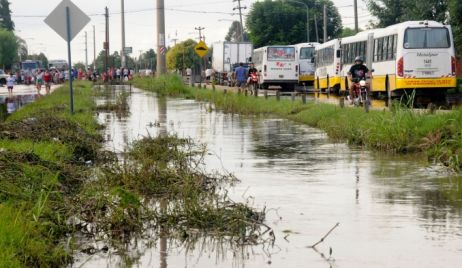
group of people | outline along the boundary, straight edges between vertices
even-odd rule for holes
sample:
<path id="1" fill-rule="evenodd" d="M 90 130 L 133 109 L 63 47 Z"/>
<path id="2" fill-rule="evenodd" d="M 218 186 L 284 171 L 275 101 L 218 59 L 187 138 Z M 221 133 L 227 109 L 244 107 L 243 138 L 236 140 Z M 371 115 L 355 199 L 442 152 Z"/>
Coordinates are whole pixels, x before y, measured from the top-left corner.
<path id="1" fill-rule="evenodd" d="M 44 70 L 39 69 L 29 74 L 22 73 L 18 73 L 15 75 L 11 71 L 6 79 L 6 84 L 8 91 L 9 96 L 13 96 L 13 91 L 15 84 L 19 84 L 26 83 L 28 84 L 35 83 L 36 88 L 39 95 L 41 94 L 41 90 L 43 86 L 45 86 L 46 94 L 49 94 L 51 90 L 51 83 L 55 80 L 57 84 L 59 80 L 59 76 L 58 72 L 54 71 Z"/>
<path id="2" fill-rule="evenodd" d="M 109 68 L 105 73 L 104 71 L 102 76 L 103 82 L 118 81 L 126 81 L 130 80 L 134 77 L 135 73 L 136 72 L 132 69 L 126 68 Z"/>
<path id="3" fill-rule="evenodd" d="M 240 88 L 242 88 L 250 84 L 251 78 L 253 74 L 254 74 L 258 75 L 258 71 L 253 63 L 250 63 L 249 68 L 244 67 L 244 63 L 239 63 L 239 66 L 235 69 L 234 74 L 234 78 L 236 82 L 236 86 Z"/>

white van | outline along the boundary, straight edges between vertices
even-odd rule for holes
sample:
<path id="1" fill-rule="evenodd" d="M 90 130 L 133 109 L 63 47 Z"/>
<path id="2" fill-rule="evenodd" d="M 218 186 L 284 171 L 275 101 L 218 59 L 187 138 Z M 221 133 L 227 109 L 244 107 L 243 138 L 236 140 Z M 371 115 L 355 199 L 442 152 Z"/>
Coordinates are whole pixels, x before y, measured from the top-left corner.
<path id="1" fill-rule="evenodd" d="M 252 59 L 259 73 L 259 83 L 261 88 L 266 89 L 270 86 L 279 86 L 284 90 L 292 91 L 298 83 L 299 69 L 298 62 L 296 58 L 297 50 L 295 46 L 267 46 L 254 50 Z"/>

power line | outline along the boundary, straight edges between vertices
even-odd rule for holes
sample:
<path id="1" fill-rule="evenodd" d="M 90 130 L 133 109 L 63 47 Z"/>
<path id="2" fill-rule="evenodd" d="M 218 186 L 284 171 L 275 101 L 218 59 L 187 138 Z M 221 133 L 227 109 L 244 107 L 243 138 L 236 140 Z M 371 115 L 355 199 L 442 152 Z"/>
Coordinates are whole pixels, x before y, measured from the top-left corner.
<path id="1" fill-rule="evenodd" d="M 239 15 L 239 13 L 235 13 L 218 11 L 210 11 L 194 10 L 182 9 L 170 8 L 166 8 L 164 9 L 168 11 L 181 12 L 187 13 L 202 14 L 210 14 L 233 15 Z M 147 12 L 156 11 L 159 9 L 157 8 L 149 8 L 145 9 L 135 10 L 130 11 L 126 11 L 125 14 L 129 14 Z M 48 16 L 44 15 L 12 15 L 13 18 L 45 18 Z M 89 17 L 104 16 L 106 14 L 102 13 L 94 13 L 92 14 L 88 14 Z M 118 15 L 122 13 L 122 12 L 118 11 L 120 12 L 112 12 L 108 15 Z"/>

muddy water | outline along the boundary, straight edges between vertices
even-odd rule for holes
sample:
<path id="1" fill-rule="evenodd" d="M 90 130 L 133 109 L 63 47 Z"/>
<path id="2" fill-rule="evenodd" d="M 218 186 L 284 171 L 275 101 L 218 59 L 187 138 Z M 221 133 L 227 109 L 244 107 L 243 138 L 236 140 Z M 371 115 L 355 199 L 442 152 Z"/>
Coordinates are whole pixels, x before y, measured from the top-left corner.
<path id="1" fill-rule="evenodd" d="M 123 260 L 115 253 L 102 253 L 91 257 L 79 255 L 78 267 L 125 267 L 130 263 L 135 267 L 375 267 L 460 267 L 462 263 L 462 182 L 460 178 L 452 177 L 443 168 L 431 166 L 421 157 L 402 157 L 374 153 L 331 142 L 322 131 L 284 120 L 268 118 L 244 117 L 216 112 L 210 112 L 209 105 L 189 100 L 167 99 L 157 99 L 154 94 L 134 90 L 130 98 L 131 115 L 126 118 L 120 118 L 112 114 L 99 114 L 99 120 L 108 125 L 106 131 L 107 147 L 116 151 L 122 151 L 127 143 L 143 136 L 169 132 L 207 143 L 212 153 L 207 160 L 209 168 L 223 168 L 236 174 L 242 182 L 229 191 L 236 201 L 249 202 L 260 208 L 265 206 L 269 209 L 266 222 L 275 230 L 277 238 L 275 246 L 246 248 L 233 252 L 224 245 L 205 243 L 188 250 L 174 241 L 163 241 L 152 247 L 138 241 L 138 247 L 130 246 L 131 261 Z M 341 224 L 315 250 L 306 247 L 316 242 L 337 223 Z"/>

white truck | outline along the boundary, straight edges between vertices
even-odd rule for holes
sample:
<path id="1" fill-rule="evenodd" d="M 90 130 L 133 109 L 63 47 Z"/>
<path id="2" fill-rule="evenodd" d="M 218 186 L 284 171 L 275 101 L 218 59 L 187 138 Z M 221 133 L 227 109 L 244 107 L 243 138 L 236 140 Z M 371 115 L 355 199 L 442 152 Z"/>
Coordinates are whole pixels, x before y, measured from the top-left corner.
<path id="1" fill-rule="evenodd" d="M 215 77 L 219 84 L 229 83 L 230 81 L 231 75 L 235 68 L 241 63 L 245 64 L 246 67 L 250 62 L 252 55 L 253 51 L 253 47 L 252 43 L 246 42 L 215 42 L 213 45 L 213 50 L 212 67 L 215 73 Z"/>

